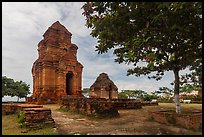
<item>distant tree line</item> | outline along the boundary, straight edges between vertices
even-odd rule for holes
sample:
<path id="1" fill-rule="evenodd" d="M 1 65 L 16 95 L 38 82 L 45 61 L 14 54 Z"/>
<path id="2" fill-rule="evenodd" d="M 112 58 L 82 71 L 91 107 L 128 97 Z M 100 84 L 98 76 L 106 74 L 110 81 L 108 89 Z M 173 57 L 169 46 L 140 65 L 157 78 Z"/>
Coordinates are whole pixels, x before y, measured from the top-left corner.
<path id="1" fill-rule="evenodd" d="M 174 96 L 174 92 L 173 89 L 171 89 L 167 87 L 159 87 L 159 89 L 149 93 L 145 91 L 139 89 L 133 90 L 122 90 L 118 92 L 118 98 L 121 99 L 136 99 L 140 100 L 149 101 L 153 99 L 159 99 L 164 95 L 168 97 L 172 96 L 173 94 Z M 198 91 L 196 90 L 198 89 L 196 85 L 187 83 L 185 83 L 180 86 L 180 93 L 190 93 L 194 91 Z M 90 96 L 90 88 L 84 88 L 83 91 L 84 94 L 89 94 Z"/>

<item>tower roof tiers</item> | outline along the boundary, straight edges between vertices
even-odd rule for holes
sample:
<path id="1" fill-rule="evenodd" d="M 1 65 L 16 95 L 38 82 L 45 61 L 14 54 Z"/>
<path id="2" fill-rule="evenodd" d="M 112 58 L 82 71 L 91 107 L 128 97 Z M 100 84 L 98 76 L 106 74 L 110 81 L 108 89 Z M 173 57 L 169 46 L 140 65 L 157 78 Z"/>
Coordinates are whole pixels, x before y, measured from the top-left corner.
<path id="1" fill-rule="evenodd" d="M 64 35 L 64 36 L 69 38 L 70 40 L 72 35 L 65 27 L 66 26 L 64 26 L 58 21 L 56 21 L 56 22 L 52 24 L 44 34 L 45 35 L 43 35 L 46 40 L 49 36 L 54 35 L 55 37 L 60 34 L 60 35 Z"/>

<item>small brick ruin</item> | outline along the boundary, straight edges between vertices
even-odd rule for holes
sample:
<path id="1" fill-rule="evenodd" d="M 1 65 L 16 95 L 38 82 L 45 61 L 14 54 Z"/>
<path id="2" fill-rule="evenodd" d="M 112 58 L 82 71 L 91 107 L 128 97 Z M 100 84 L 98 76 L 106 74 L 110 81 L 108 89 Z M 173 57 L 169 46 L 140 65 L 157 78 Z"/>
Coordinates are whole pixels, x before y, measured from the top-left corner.
<path id="1" fill-rule="evenodd" d="M 3 103 L 2 106 L 2 115 L 17 114 L 24 113 L 25 115 L 24 114 L 25 127 L 31 129 L 44 127 L 46 126 L 50 126 L 55 127 L 55 123 L 54 120 L 51 115 L 51 110 L 48 108 L 43 108 L 43 106 L 41 105 L 28 104 L 14 103 Z"/>
<path id="2" fill-rule="evenodd" d="M 55 123 L 54 120 L 51 115 L 51 110 L 48 108 L 38 107 L 40 108 L 26 108 L 22 111 L 25 111 L 25 123 L 27 128 L 41 128 L 47 126 L 45 127 L 50 126 L 55 127 Z"/>
<path id="3" fill-rule="evenodd" d="M 78 112 L 80 112 L 88 114 L 98 114 L 102 116 L 108 115 L 109 116 L 119 116 L 118 109 L 138 109 L 142 108 L 142 105 L 140 101 L 132 100 L 107 99 L 103 98 L 93 98 L 77 97 L 67 96 L 62 98 L 61 107 L 62 108 Z"/>
<path id="4" fill-rule="evenodd" d="M 106 73 L 101 73 L 97 78 L 96 80 L 90 88 L 90 98 L 98 98 L 113 99 L 118 99 L 118 89 L 115 84 L 114 84 L 112 80 L 111 81 Z"/>
<path id="5" fill-rule="evenodd" d="M 74 111 L 89 114 L 95 114 L 104 115 L 115 116 L 119 115 L 117 108 L 115 108 L 113 104 L 109 101 L 108 101 L 104 98 L 93 98 L 75 97 L 67 96 L 62 98 L 61 108 L 63 108 Z"/>

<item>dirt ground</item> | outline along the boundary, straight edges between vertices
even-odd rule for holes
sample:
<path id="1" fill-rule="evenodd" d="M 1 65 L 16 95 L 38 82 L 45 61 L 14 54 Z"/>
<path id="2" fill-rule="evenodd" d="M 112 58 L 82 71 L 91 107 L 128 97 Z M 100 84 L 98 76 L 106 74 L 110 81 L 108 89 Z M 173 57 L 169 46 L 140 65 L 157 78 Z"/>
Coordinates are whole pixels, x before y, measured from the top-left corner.
<path id="1" fill-rule="evenodd" d="M 52 116 L 56 123 L 56 130 L 57 130 L 59 134 L 63 135 L 67 134 L 80 135 L 202 135 L 202 131 L 194 131 L 183 128 L 178 126 L 161 124 L 157 122 L 152 121 L 148 119 L 148 115 L 147 110 L 156 109 L 162 109 L 157 106 L 145 106 L 144 105 L 142 109 L 135 109 L 119 110 L 119 112 L 120 116 L 116 118 L 110 118 L 102 119 L 92 118 L 79 114 L 71 112 L 66 112 L 58 110 L 59 106 L 60 105 L 48 105 L 43 107 L 47 107 L 51 108 L 52 112 Z"/>

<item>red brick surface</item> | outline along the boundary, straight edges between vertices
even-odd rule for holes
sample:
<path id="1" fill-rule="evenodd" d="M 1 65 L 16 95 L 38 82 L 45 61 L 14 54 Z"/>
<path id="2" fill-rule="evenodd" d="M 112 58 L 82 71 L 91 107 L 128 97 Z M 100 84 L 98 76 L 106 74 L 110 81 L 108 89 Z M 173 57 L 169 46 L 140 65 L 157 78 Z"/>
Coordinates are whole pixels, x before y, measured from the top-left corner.
<path id="1" fill-rule="evenodd" d="M 26 127 L 29 128 L 43 127 L 49 125 L 51 126 L 55 126 L 55 123 L 53 119 L 52 118 L 51 113 L 51 109 L 47 108 L 43 108 L 43 106 L 41 105 L 24 104 L 10 103 L 3 103 L 2 106 L 2 114 L 11 114 L 16 113 L 25 112 L 25 119 Z"/>
<path id="2" fill-rule="evenodd" d="M 82 82 L 82 68 L 83 68 L 82 64 L 77 61 L 77 51 L 78 47 L 75 44 L 71 43 L 71 33 L 61 24 L 57 21 L 58 22 L 53 23 L 43 35 L 44 39 L 39 42 L 38 47 L 38 58 L 33 64 L 32 70 L 33 80 L 33 95 L 25 100 L 29 103 L 44 104 L 59 103 L 62 97 L 68 95 L 73 95 L 82 96 L 81 90 Z M 69 74 L 70 78 L 70 82 L 66 83 L 67 78 L 65 76 Z M 69 92 L 67 92 L 66 87 L 69 87 Z"/>
<path id="3" fill-rule="evenodd" d="M 186 113 L 182 114 L 183 113 L 179 114 L 178 114 L 166 111 L 149 111 L 148 114 L 149 112 L 149 117 L 154 119 L 155 121 L 166 124 L 171 124 L 167 119 L 168 117 L 172 117 L 175 118 L 175 123 L 173 124 L 178 125 L 179 125 L 185 128 L 190 129 L 197 129 L 202 128 L 202 112 L 200 111 L 195 111 L 194 113 L 194 111 L 190 114 L 184 114 Z"/>
<path id="4" fill-rule="evenodd" d="M 61 107 L 70 110 L 72 110 L 80 112 L 84 112 L 88 114 L 113 114 L 118 115 L 118 109 L 138 109 L 142 108 L 142 105 L 140 101 L 132 100 L 120 100 L 116 99 L 110 100 L 112 99 L 98 98 L 92 98 L 78 97 L 68 96 L 62 98 Z"/>

